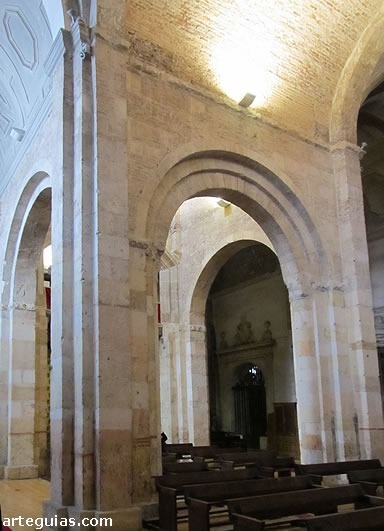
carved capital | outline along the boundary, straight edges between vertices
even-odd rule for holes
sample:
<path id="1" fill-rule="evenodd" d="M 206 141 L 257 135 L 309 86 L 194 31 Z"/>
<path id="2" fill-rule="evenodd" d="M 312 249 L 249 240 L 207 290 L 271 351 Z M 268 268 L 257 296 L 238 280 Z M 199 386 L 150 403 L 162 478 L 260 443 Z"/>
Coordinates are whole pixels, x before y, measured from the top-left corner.
<path id="1" fill-rule="evenodd" d="M 84 60 L 91 58 L 91 29 L 87 25 L 81 16 L 77 15 L 76 10 L 72 9 L 67 12 L 72 17 L 72 22 L 71 26 L 75 49 L 79 50 L 81 59 Z"/>

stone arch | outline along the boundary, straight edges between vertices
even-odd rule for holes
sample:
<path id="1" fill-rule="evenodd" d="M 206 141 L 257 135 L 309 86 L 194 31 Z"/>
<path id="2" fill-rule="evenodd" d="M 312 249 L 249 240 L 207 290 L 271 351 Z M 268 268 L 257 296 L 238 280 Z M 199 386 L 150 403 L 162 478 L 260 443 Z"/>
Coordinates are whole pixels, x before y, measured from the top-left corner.
<path id="1" fill-rule="evenodd" d="M 246 238 L 234 241 L 225 245 L 213 255 L 209 257 L 206 263 L 202 267 L 201 272 L 197 280 L 191 287 L 186 306 L 190 308 L 190 335 L 189 340 L 190 352 L 190 359 L 188 375 L 189 383 L 188 389 L 190 394 L 188 404 L 195 404 L 193 411 L 190 407 L 188 419 L 190 425 L 189 432 L 194 433 L 205 431 L 209 432 L 208 380 L 202 381 L 201 372 L 202 367 L 205 367 L 208 375 L 207 351 L 205 337 L 206 330 L 205 325 L 205 315 L 207 299 L 213 282 L 220 270 L 227 261 L 239 251 L 256 243 L 259 239 L 250 239 Z M 271 377 L 273 370 L 270 360 L 269 362 L 262 362 L 262 370 L 268 384 L 268 402 L 273 403 L 273 386 Z M 275 253 L 274 249 L 264 240 L 263 244 L 270 248 Z M 206 397 L 206 402 L 200 398 Z"/>
<path id="2" fill-rule="evenodd" d="M 208 259 L 207 263 L 203 265 L 201 273 L 196 283 L 191 288 L 190 293 L 190 297 L 187 303 L 187 307 L 190 307 L 190 322 L 194 325 L 204 325 L 205 307 L 209 292 L 213 282 L 221 268 L 227 261 L 239 251 L 244 248 L 255 244 L 256 240 L 243 239 L 245 240 L 237 240 L 224 246 L 213 256 Z"/>
<path id="3" fill-rule="evenodd" d="M 338 83 L 333 101 L 330 128 L 330 142 L 334 143 L 345 140 L 356 144 L 357 120 L 360 107 L 367 96 L 378 84 L 384 81 L 384 51 L 382 43 L 382 36 L 384 29 L 384 5 L 382 5 L 375 16 L 372 22 L 366 29 L 361 36 L 346 64 Z"/>
<path id="4" fill-rule="evenodd" d="M 36 344 L 35 339 L 37 270 L 43 246 L 51 221 L 51 194 L 50 177 L 41 171 L 31 178 L 20 196 L 11 225 L 7 242 L 3 272 L 4 289 L 2 295 L 1 344 L 2 361 L 8 389 L 2 405 L 2 415 L 6 422 L 7 427 L 1 439 L 1 455 L 5 468 L 5 476 L 9 478 L 36 477 L 38 473 L 35 421 L 36 359 Z"/>
<path id="5" fill-rule="evenodd" d="M 169 227 L 173 216 L 178 207 L 187 199 L 200 196 L 219 196 L 235 204 L 250 215 L 263 229 L 272 243 L 279 258 L 284 280 L 291 294 L 295 296 L 309 289 L 305 277 L 305 272 L 312 272 L 313 277 L 319 279 L 319 283 L 327 283 L 327 268 L 326 257 L 319 233 L 304 206 L 290 188 L 274 173 L 259 163 L 233 153 L 215 151 L 197 153 L 184 159 L 170 169 L 153 194 L 146 211 L 142 215 L 147 217 L 144 221 L 145 232 L 142 236 L 145 241 L 150 242 L 159 250 L 164 250 Z"/>
<path id="6" fill-rule="evenodd" d="M 140 263 L 135 264 L 146 272 L 148 294 L 153 296 L 156 290 L 149 285 L 159 258 L 164 250 L 169 227 L 176 211 L 183 202 L 194 197 L 210 196 L 221 197 L 238 206 L 256 221 L 270 240 L 279 260 L 284 281 L 290 295 L 292 325 L 294 365 L 296 388 L 301 459 L 306 462 L 331 458 L 331 431 L 327 417 L 322 416 L 323 406 L 323 383 L 328 378 L 329 355 L 321 367 L 317 361 L 326 345 L 318 341 L 320 323 L 316 312 L 320 305 L 332 305 L 333 281 L 331 277 L 331 262 L 314 222 L 300 199 L 288 185 L 289 180 L 281 177 L 256 161 L 232 152 L 216 150 L 199 152 L 186 157 L 173 165 L 159 181 L 147 204 L 141 203 L 133 230 L 136 240 L 130 242 L 131 248 L 137 248 L 137 257 L 141 254 Z M 199 386 L 193 385 L 194 391 L 187 396 L 189 432 L 190 439 L 199 444 L 208 444 L 201 434 L 209 432 L 197 418 L 208 418 L 208 403 L 206 393 L 206 368 L 202 361 L 205 356 L 205 328 L 198 316 L 194 314 L 184 336 L 186 355 L 185 367 L 187 378 L 200 382 Z M 194 415 L 194 407 L 206 405 L 206 416 Z M 308 408 L 308 396 L 315 397 Z M 148 325 L 154 320 L 150 315 Z M 144 253 L 147 261 L 144 267 Z M 132 265 L 136 259 L 132 257 Z"/>

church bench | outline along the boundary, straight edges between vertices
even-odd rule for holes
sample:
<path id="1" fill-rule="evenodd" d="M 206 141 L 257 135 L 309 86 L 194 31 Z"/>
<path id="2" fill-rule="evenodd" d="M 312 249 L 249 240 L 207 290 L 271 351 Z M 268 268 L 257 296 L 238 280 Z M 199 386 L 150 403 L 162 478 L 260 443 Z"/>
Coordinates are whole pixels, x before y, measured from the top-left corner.
<path id="1" fill-rule="evenodd" d="M 384 507 L 372 507 L 374 508 L 361 509 L 354 511 L 342 512 L 334 514 L 311 517 L 305 521 L 306 527 L 308 531 L 369 531 L 378 530 L 382 531 L 384 528 Z"/>
<path id="2" fill-rule="evenodd" d="M 194 446 L 192 449 L 192 456 L 195 457 L 201 457 L 205 459 L 215 458 L 219 449 L 216 445 L 211 445 L 207 446 Z"/>
<path id="3" fill-rule="evenodd" d="M 358 460 L 334 462 L 311 464 L 296 464 L 296 474 L 311 475 L 315 483 L 321 484 L 324 476 L 347 474 L 348 472 L 356 470 L 375 469 L 381 468 L 381 463 L 379 459 L 369 459 L 365 460 Z"/>
<path id="4" fill-rule="evenodd" d="M 380 486 L 384 486 L 384 468 L 375 469 L 354 470 L 347 473 L 348 481 L 352 484 L 356 483 L 361 485 L 363 489 L 366 493 L 371 495 L 375 495 L 378 487 Z"/>
<path id="5" fill-rule="evenodd" d="M 353 504 L 355 509 L 361 509 L 380 505 L 384 506 L 384 498 L 380 498 L 366 495 L 359 485 L 344 485 L 342 486 L 310 489 L 292 492 L 288 492 L 228 500 L 227 503 L 234 526 L 235 531 L 243 531 L 243 529 L 251 529 L 249 521 L 245 522 L 237 515 L 243 515 L 254 518 L 258 521 L 273 520 L 283 518 L 296 525 L 310 516 L 326 514 L 337 513 L 339 505 Z"/>
<path id="6" fill-rule="evenodd" d="M 200 461 L 195 461 L 173 462 L 169 462 L 167 463 L 163 462 L 163 474 L 175 474 L 196 472 L 207 471 L 207 463 L 202 460 Z"/>
<path id="7" fill-rule="evenodd" d="M 269 450 L 257 450 L 255 451 L 251 451 L 234 453 L 222 454 L 218 456 L 219 458 L 220 467 L 224 470 L 229 470 L 233 469 L 237 467 L 256 466 L 272 466 L 273 461 L 276 457 L 276 452 Z"/>
<path id="8" fill-rule="evenodd" d="M 195 460 L 199 459 L 203 459 L 209 463 L 209 468 L 212 469 L 216 468 L 220 468 L 219 458 L 221 454 L 236 453 L 243 453 L 247 451 L 244 447 L 232 448 L 221 448 L 214 445 L 208 446 L 194 446 L 192 450 L 192 458 Z"/>
<path id="9" fill-rule="evenodd" d="M 272 463 L 268 466 L 259 466 L 260 474 L 264 477 L 271 477 L 292 476 L 296 476 L 296 463 L 294 457 L 277 457 L 272 459 Z"/>
<path id="10" fill-rule="evenodd" d="M 191 443 L 165 443 L 164 446 L 164 453 L 175 453 L 178 459 L 182 458 L 184 456 L 191 456 L 192 454 L 193 444 Z"/>
<path id="11" fill-rule="evenodd" d="M 257 468 L 248 468 L 246 469 L 225 471 L 217 470 L 213 471 L 191 472 L 158 476 L 154 478 L 159 497 L 159 522 L 160 528 L 164 531 L 177 531 L 177 497 L 184 494 L 184 489 L 187 485 L 202 484 L 235 481 L 255 478 L 259 477 Z"/>
<path id="12" fill-rule="evenodd" d="M 315 488 L 310 476 L 301 476 L 299 477 L 285 477 L 277 479 L 271 478 L 225 482 L 190 486 L 185 487 L 184 492 L 186 503 L 188 507 L 188 515 L 189 531 L 208 531 L 210 528 L 210 512 L 212 508 L 226 506 L 226 500 L 233 498 L 237 498 L 254 495 L 259 495 L 271 493 Z"/>

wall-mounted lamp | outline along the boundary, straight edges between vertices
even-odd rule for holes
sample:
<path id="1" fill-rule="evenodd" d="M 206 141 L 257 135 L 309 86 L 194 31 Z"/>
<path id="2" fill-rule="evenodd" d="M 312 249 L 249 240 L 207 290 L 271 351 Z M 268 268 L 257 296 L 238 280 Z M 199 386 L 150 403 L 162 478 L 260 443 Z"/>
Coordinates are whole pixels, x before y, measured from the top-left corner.
<path id="1" fill-rule="evenodd" d="M 12 128 L 9 133 L 9 134 L 11 137 L 12 138 L 18 142 L 20 142 L 22 141 L 25 134 L 25 131 L 21 129 L 17 128 Z"/>
<path id="2" fill-rule="evenodd" d="M 217 200 L 217 204 L 222 207 L 225 208 L 229 206 L 230 206 L 231 203 L 230 202 L 225 200 L 221 198 L 218 198 Z"/>
<path id="3" fill-rule="evenodd" d="M 243 107 L 249 107 L 253 102 L 255 98 L 255 95 L 251 93 L 246 93 L 244 97 L 242 99 L 238 104 Z"/>

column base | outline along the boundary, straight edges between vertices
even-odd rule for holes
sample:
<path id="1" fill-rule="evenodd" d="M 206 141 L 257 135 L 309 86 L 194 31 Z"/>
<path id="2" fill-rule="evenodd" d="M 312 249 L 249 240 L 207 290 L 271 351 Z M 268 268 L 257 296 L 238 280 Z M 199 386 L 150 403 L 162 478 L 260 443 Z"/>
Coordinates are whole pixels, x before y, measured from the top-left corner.
<path id="1" fill-rule="evenodd" d="M 142 531 L 142 518 L 157 514 L 157 504 L 151 503 L 134 506 L 125 509 L 113 510 L 114 511 L 81 510 L 73 506 L 65 507 L 56 506 L 52 501 L 47 501 L 43 503 L 43 515 L 46 520 L 45 525 L 56 531 L 62 531 L 65 527 L 71 518 L 71 527 L 75 527 L 78 531 L 89 531 L 90 528 L 100 531 L 106 531 L 108 528 L 114 531 Z"/>
<path id="2" fill-rule="evenodd" d="M 68 518 L 68 508 L 64 506 L 56 505 L 52 500 L 47 500 L 42 502 L 42 508 L 43 506 L 42 514 L 43 512 L 43 517 L 54 522 L 56 517 L 58 521 L 62 518 Z"/>
<path id="3" fill-rule="evenodd" d="M 38 465 L 24 465 L 22 466 L 4 466 L 4 479 L 10 480 L 23 479 L 34 479 L 39 477 L 38 470 Z"/>

